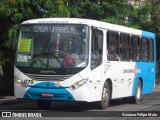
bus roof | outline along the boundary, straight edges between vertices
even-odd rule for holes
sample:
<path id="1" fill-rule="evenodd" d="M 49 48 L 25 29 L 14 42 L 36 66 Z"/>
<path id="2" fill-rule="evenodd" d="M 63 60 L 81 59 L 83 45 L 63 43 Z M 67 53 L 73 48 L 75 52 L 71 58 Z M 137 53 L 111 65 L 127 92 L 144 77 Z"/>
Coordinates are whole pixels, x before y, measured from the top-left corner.
<path id="1" fill-rule="evenodd" d="M 42 18 L 38 19 L 34 19 L 28 20 L 23 22 L 22 24 L 31 24 L 38 23 L 40 24 L 45 23 L 49 24 L 50 23 L 54 24 L 52 23 L 61 24 L 85 24 L 91 26 L 95 26 L 99 28 L 102 28 L 108 30 L 118 31 L 126 33 L 131 34 L 142 36 L 153 38 L 155 38 L 155 34 L 150 32 L 140 30 L 132 28 L 127 27 L 120 25 L 108 23 L 95 20 L 88 19 L 76 18 Z"/>

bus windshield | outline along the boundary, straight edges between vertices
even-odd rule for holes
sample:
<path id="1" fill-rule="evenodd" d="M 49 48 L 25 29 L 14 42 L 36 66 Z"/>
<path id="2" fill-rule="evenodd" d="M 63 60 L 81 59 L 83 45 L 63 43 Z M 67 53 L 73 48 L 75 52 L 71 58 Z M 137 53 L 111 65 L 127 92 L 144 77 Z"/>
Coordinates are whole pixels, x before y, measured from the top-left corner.
<path id="1" fill-rule="evenodd" d="M 87 66 L 88 62 L 88 45 L 89 31 L 88 26 L 84 25 L 64 25 L 58 24 L 54 25 L 44 24 L 25 24 L 27 25 L 22 25 L 20 32 L 17 50 L 16 59 L 16 66 L 18 67 L 22 67 L 26 69 L 28 68 L 31 69 L 67 69 L 67 70 L 75 68 L 83 68 Z"/>

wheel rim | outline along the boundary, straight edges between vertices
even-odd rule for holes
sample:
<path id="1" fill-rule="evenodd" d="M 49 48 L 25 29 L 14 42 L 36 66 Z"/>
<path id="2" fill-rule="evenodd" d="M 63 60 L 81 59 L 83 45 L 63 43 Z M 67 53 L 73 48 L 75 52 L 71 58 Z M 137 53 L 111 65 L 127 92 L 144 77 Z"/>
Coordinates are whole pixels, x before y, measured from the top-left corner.
<path id="1" fill-rule="evenodd" d="M 106 88 L 103 89 L 102 100 L 104 104 L 107 104 L 108 103 L 109 97 L 109 90 Z"/>

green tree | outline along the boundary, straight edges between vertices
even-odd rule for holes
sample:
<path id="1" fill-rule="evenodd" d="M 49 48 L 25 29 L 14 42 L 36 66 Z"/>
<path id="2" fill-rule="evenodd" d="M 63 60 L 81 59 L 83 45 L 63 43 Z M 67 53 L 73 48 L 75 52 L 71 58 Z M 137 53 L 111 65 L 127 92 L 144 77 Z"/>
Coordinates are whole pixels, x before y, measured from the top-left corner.
<path id="1" fill-rule="evenodd" d="M 76 0 L 76 2 L 70 2 L 71 4 L 71 8 L 74 8 L 74 13 L 70 15 L 73 17 L 80 17 L 84 18 L 100 20 L 103 21 L 118 24 L 125 24 L 125 19 L 128 15 L 129 9 L 130 11 L 129 6 L 127 0 L 94 0 L 96 1 L 90 0 Z"/>
<path id="2" fill-rule="evenodd" d="M 70 13 L 67 6 L 64 5 L 64 0 L 59 0 L 55 1 L 51 0 L 44 1 L 46 0 L 1 0 L 0 3 L 0 18 L 1 20 L 0 27 L 1 25 L 0 30 L 1 37 L 0 35 L 1 46 L 8 47 L 11 45 L 11 41 L 14 36 L 16 33 L 19 27 L 19 24 L 23 21 L 27 20 L 28 19 L 38 18 L 45 17 L 69 17 L 70 15 Z M 5 25 L 4 23 L 5 21 Z"/>
<path id="3" fill-rule="evenodd" d="M 135 0 L 135 5 L 129 4 L 128 0 L 73 0 L 1 0 L 0 3 L 0 27 L 0 43 L 1 41 L 0 47 L 7 47 L 11 46 L 11 42 L 14 37 L 14 35 L 16 35 L 19 28 L 20 23 L 28 19 L 51 17 L 72 17 L 83 18 L 94 19 L 112 23 L 117 24 L 125 25 L 131 27 L 153 32 L 160 36 L 160 27 L 159 23 L 160 17 L 160 1 L 153 0 L 149 0 L 149 1 L 142 4 L 138 1 L 140 0 Z"/>

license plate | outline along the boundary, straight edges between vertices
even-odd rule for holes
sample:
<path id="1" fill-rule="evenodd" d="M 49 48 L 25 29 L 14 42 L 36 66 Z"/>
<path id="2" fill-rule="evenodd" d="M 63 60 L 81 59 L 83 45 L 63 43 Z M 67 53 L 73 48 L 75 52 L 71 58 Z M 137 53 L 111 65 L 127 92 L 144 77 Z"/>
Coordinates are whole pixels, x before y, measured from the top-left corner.
<path id="1" fill-rule="evenodd" d="M 44 97 L 54 97 L 53 93 L 41 93 L 41 96 Z"/>

